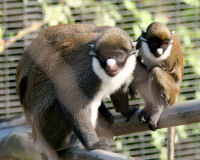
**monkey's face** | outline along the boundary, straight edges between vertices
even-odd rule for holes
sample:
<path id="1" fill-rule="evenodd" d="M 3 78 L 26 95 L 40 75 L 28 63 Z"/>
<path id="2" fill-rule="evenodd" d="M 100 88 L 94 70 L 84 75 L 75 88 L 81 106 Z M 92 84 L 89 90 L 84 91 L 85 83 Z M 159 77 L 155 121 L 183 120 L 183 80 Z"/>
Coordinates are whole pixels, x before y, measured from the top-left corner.
<path id="1" fill-rule="evenodd" d="M 147 46 L 145 47 L 148 47 L 148 51 L 149 49 L 151 53 L 156 57 L 160 57 L 166 53 L 171 51 L 171 49 L 170 50 L 167 48 L 171 48 L 172 43 L 171 37 L 161 38 L 160 37 L 155 35 L 149 36 L 147 36 L 148 33 L 143 32 L 141 38 L 142 43 L 146 43 Z"/>
<path id="2" fill-rule="evenodd" d="M 94 57 L 98 60 L 101 67 L 105 72 L 108 76 L 113 77 L 120 73 L 120 72 L 125 65 L 125 64 L 127 61 L 127 59 L 134 53 L 131 51 L 129 52 L 124 50 L 118 49 L 109 50 L 105 49 L 106 50 L 96 51 L 95 50 L 95 55 Z"/>
<path id="3" fill-rule="evenodd" d="M 143 55 L 146 60 L 150 60 L 154 63 L 157 63 L 168 58 L 169 55 L 170 57 L 172 46 L 173 41 L 172 39 L 172 35 L 173 35 L 169 30 L 166 25 L 158 22 L 154 22 L 147 27 L 147 31 L 142 30 L 142 34 L 139 39 L 140 45 L 142 52 Z"/>
<path id="4" fill-rule="evenodd" d="M 171 43 L 170 44 L 171 40 L 169 39 L 162 40 L 157 37 L 153 37 L 149 39 L 147 39 L 147 43 L 149 48 L 151 52 L 155 57 L 159 57 L 163 55 Z"/>
<path id="5" fill-rule="evenodd" d="M 94 73 L 98 76 L 102 83 L 102 86 L 104 86 L 108 92 L 107 95 L 109 95 L 118 89 L 119 89 L 120 86 L 126 82 L 131 79 L 136 63 L 136 55 L 131 53 L 132 52 L 126 52 L 122 50 L 101 50 L 101 52 L 99 52 L 97 51 L 95 56 L 92 57 L 92 66 Z M 102 92 L 104 92 L 105 89 L 104 88 Z"/>
<path id="6" fill-rule="evenodd" d="M 145 59 L 152 61 L 152 63 L 159 63 L 159 62 L 168 58 L 168 55 L 169 57 L 171 53 L 173 40 L 171 40 L 171 36 L 169 37 L 161 37 L 154 35 L 150 36 L 146 35 L 149 33 L 145 32 L 145 34 L 143 31 L 141 38 L 140 36 L 142 54 L 141 56 Z"/>

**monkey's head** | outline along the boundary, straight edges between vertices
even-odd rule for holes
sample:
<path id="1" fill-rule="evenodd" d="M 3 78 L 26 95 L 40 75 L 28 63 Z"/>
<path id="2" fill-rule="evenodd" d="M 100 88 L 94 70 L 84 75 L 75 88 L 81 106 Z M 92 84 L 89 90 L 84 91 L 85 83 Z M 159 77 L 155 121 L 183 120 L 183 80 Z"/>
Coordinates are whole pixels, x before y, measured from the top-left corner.
<path id="1" fill-rule="evenodd" d="M 170 54 L 172 47 L 172 43 L 173 43 L 172 39 L 172 35 L 167 26 L 164 24 L 158 22 L 154 22 L 148 26 L 147 30 L 142 32 L 142 34 L 139 40 L 140 40 L 143 45 L 143 49 L 145 53 L 143 54 L 151 54 L 150 56 L 154 55 L 154 58 L 166 59 Z"/>
<path id="2" fill-rule="evenodd" d="M 130 38 L 127 33 L 122 30 L 118 28 L 112 28 L 110 29 L 109 29 L 105 32 L 102 35 L 96 42 L 93 46 L 93 51 L 92 49 L 91 55 L 95 57 L 93 57 L 93 61 L 97 61 L 94 63 L 99 63 L 100 66 L 105 72 L 109 77 L 114 77 L 119 74 L 124 67 L 127 62 L 128 59 L 133 56 L 135 57 L 135 45 Z"/>

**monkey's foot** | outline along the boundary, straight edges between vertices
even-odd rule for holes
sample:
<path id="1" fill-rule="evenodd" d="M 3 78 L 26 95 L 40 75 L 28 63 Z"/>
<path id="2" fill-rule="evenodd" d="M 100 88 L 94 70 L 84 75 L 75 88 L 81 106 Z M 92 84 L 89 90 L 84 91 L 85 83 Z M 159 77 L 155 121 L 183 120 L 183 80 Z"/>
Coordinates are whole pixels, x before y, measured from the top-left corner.
<path id="1" fill-rule="evenodd" d="M 109 146 L 108 140 L 104 138 L 100 137 L 102 138 L 99 138 L 99 141 L 93 144 L 91 148 L 91 150 L 97 149 L 101 149 L 110 151 L 111 150 Z"/>
<path id="2" fill-rule="evenodd" d="M 70 149 L 83 149 L 84 147 L 75 134 L 73 134 L 70 139 Z"/>
<path id="3" fill-rule="evenodd" d="M 144 110 L 141 110 L 138 116 L 139 121 L 140 123 L 144 123 L 149 121 L 150 117 Z"/>
<path id="4" fill-rule="evenodd" d="M 151 119 L 147 122 L 150 130 L 155 131 L 157 128 L 157 122 L 156 122 L 150 118 Z"/>
<path id="5" fill-rule="evenodd" d="M 156 116 L 152 116 L 148 114 L 143 110 L 142 109 L 138 116 L 140 124 L 141 123 L 147 123 L 148 125 L 150 130 L 155 131 L 157 129 L 157 125 L 158 119 Z"/>

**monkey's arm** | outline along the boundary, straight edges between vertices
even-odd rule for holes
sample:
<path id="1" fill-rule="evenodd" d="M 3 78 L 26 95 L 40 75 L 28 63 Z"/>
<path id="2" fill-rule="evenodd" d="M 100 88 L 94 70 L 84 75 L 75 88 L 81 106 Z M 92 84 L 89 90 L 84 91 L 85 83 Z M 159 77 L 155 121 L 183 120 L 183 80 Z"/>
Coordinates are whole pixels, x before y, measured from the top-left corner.
<path id="1" fill-rule="evenodd" d="M 177 80 L 168 73 L 160 68 L 161 67 L 156 67 L 152 69 L 151 74 L 155 83 L 159 86 L 160 86 L 158 91 L 162 97 L 165 101 L 166 105 L 167 106 L 171 105 L 175 103 L 177 98 L 179 94 L 181 80 L 179 80 L 179 77 L 174 75 L 177 79 Z"/>
<path id="2" fill-rule="evenodd" d="M 91 112 L 86 108 L 80 111 L 77 110 L 77 112 L 70 112 L 70 110 L 66 109 L 66 108 L 60 101 L 60 105 L 62 109 L 64 114 L 67 119 L 72 125 L 71 125 L 74 132 L 76 136 L 86 149 L 90 150 L 95 149 L 100 149 L 109 150 L 108 144 L 106 139 L 102 138 L 98 138 L 95 130 L 92 125 L 90 117 L 90 116 L 87 114 Z"/>
<path id="3" fill-rule="evenodd" d="M 144 88 L 146 88 L 148 84 L 147 83 L 149 76 L 149 72 L 143 64 L 139 61 L 137 61 L 136 67 L 133 74 L 133 79 L 134 77 L 132 84 L 131 82 L 129 90 L 132 92 L 130 93 L 132 97 L 134 97 L 137 89 L 140 92 L 142 92 Z"/>
<path id="4" fill-rule="evenodd" d="M 106 118 L 104 119 L 106 120 L 110 123 L 113 123 L 113 116 L 111 112 L 110 113 L 109 108 L 108 110 L 104 103 L 103 101 L 102 101 L 100 106 L 98 110 L 102 117 Z"/>
<path id="5" fill-rule="evenodd" d="M 128 95 L 128 91 L 126 87 L 124 89 L 123 87 L 117 91 L 110 96 L 114 107 L 117 112 L 119 112 L 129 120 L 130 118 L 133 114 L 138 108 L 134 107 L 130 108 L 129 106 Z"/>

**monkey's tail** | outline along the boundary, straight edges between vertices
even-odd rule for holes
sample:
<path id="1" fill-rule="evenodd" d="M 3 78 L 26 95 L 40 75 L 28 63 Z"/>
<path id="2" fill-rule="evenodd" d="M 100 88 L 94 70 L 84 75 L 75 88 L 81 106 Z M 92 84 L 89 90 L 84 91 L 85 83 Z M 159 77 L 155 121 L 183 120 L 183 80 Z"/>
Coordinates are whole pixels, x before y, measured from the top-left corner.
<path id="1" fill-rule="evenodd" d="M 168 140 L 167 138 L 168 142 L 167 140 L 168 152 L 168 160 L 174 160 L 174 156 L 175 144 L 175 127 L 169 127 L 168 130 Z"/>

